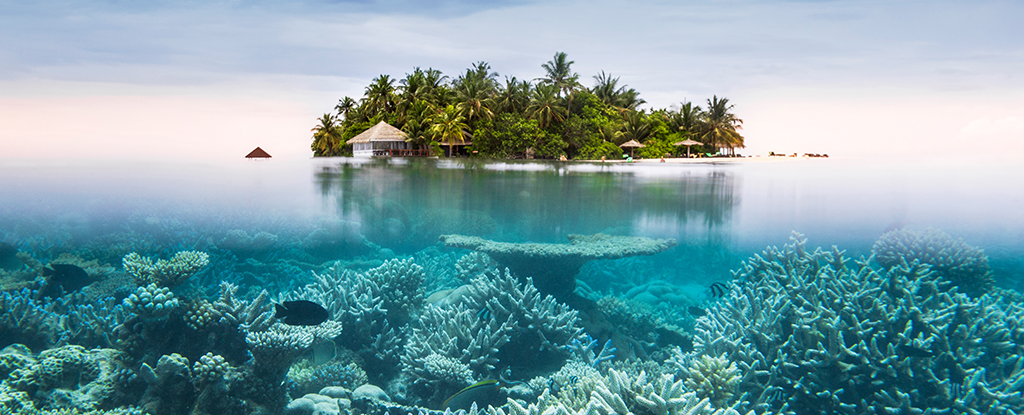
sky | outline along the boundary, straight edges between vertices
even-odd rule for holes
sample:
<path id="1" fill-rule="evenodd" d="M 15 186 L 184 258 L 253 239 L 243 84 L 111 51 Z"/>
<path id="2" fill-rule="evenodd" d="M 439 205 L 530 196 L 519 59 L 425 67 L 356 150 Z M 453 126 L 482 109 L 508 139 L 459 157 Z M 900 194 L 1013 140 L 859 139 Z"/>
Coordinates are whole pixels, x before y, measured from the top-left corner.
<path id="1" fill-rule="evenodd" d="M 78 159 L 153 160 L 169 157 L 202 160 L 236 159 L 259 145 L 277 158 L 310 158 L 311 127 L 344 96 L 360 98 L 371 79 L 383 73 L 399 79 L 416 67 L 435 68 L 453 77 L 477 61 L 487 61 L 499 75 L 531 80 L 544 75 L 541 65 L 559 51 L 566 52 L 583 85 L 593 85 L 593 76 L 604 70 L 641 94 L 647 109 L 670 107 L 686 100 L 702 105 L 710 96 L 728 97 L 742 123 L 747 146 L 740 154 L 819 153 L 855 158 L 911 157 L 953 160 L 1024 161 L 1024 24 L 1024 1 L 787 1 L 765 0 L 676 1 L 484 1 L 438 0 L 421 2 L 333 1 L 246 2 L 232 1 L 63 1 L 0 2 L 0 160 Z"/>

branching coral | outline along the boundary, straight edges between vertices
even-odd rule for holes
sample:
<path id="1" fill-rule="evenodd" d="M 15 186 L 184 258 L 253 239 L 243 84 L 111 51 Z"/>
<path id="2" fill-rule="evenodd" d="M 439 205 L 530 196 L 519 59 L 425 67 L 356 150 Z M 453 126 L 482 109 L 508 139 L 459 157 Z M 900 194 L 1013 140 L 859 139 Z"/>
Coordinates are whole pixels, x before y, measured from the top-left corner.
<path id="1" fill-rule="evenodd" d="M 956 239 L 941 231 L 930 228 L 920 232 L 903 229 L 891 231 L 884 234 L 875 243 L 872 250 L 878 263 L 887 269 L 903 266 L 915 262 L 928 265 L 937 276 L 959 287 L 960 291 L 976 296 L 991 290 L 994 279 L 988 265 L 988 258 L 982 249 L 967 244 L 961 239 Z"/>
<path id="2" fill-rule="evenodd" d="M 1020 358 L 1024 350 L 1024 309 L 987 294 L 974 301 L 962 294 L 942 290 L 938 281 L 924 266 L 900 266 L 879 274 L 863 260 L 850 267 L 839 250 L 809 252 L 798 234 L 791 245 L 769 249 L 745 262 L 736 275 L 741 285 L 697 322 L 696 350 L 699 355 L 723 356 L 737 365 L 743 377 L 738 386 L 740 405 L 785 413 L 918 413 L 926 411 L 958 411 L 976 407 L 992 413 L 1020 412 L 1024 402 L 1011 392 L 1024 384 Z"/>
<path id="3" fill-rule="evenodd" d="M 577 313 L 549 296 L 542 296 L 531 283 L 521 284 L 507 272 L 494 272 L 475 278 L 464 296 L 443 307 L 428 305 L 421 316 L 412 326 L 402 363 L 415 376 L 418 385 L 427 386 L 432 390 L 456 390 L 466 382 L 465 370 L 460 369 L 452 376 L 453 368 L 468 367 L 472 372 L 472 381 L 495 377 L 499 366 L 512 372 L 515 377 L 528 379 L 550 367 L 559 368 L 569 355 L 565 347 L 572 341 L 581 339 L 582 329 L 578 327 Z M 441 372 L 434 370 L 443 357 L 447 369 Z"/>
<path id="4" fill-rule="evenodd" d="M 694 392 L 688 392 L 683 389 L 682 382 L 674 379 L 673 375 L 667 374 L 651 379 L 643 372 L 634 377 L 611 369 L 607 376 L 592 375 L 579 378 L 573 388 L 562 388 L 555 392 L 546 388 L 536 402 L 525 406 L 517 401 L 509 399 L 507 409 L 491 407 L 487 409 L 488 415 L 533 415 L 554 414 L 577 415 L 645 414 L 656 415 L 739 415 L 733 408 L 712 408 L 708 398 L 698 398 Z"/>
<path id="5" fill-rule="evenodd" d="M 206 252 L 190 251 L 182 251 L 177 253 L 169 260 L 159 259 L 154 263 L 152 259 L 140 255 L 134 252 L 127 254 L 122 261 L 125 271 L 134 278 L 139 285 L 146 285 L 153 283 L 165 287 L 173 287 L 181 284 L 209 263 L 209 256 Z"/>
<path id="6" fill-rule="evenodd" d="M 179 307 L 179 301 L 168 287 L 159 287 L 155 284 L 150 284 L 144 287 L 139 287 L 136 292 L 130 295 L 123 301 L 123 305 L 127 311 L 134 313 L 147 320 L 164 318 Z"/>
<path id="7" fill-rule="evenodd" d="M 737 387 L 742 379 L 735 363 L 731 362 L 723 356 L 716 357 L 703 355 L 693 360 L 689 368 L 685 384 L 689 389 L 695 391 L 699 397 L 709 399 L 714 407 L 727 407 L 731 402 Z"/>

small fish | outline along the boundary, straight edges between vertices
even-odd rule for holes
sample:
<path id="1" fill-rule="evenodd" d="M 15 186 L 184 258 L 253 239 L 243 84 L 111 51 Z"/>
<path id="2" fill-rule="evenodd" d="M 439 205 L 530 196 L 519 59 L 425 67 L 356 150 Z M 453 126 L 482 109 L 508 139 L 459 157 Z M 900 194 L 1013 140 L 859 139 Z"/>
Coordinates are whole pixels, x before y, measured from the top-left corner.
<path id="1" fill-rule="evenodd" d="M 729 290 L 729 286 L 725 283 L 719 282 L 714 282 L 708 287 L 711 291 L 713 297 L 723 297 L 728 290 Z"/>
<path id="2" fill-rule="evenodd" d="M 47 288 L 43 296 L 52 297 L 57 297 L 69 293 L 74 292 L 94 282 L 93 278 L 89 276 L 85 270 L 77 266 L 69 264 L 50 264 L 48 268 L 43 268 L 42 274 L 47 282 Z"/>
<path id="3" fill-rule="evenodd" d="M 450 408 L 453 412 L 459 410 L 469 410 L 475 401 L 478 408 L 481 408 L 498 403 L 498 398 L 500 398 L 500 388 L 497 380 L 485 380 L 467 387 L 454 394 L 442 403 L 442 408 L 446 410 Z"/>
<path id="4" fill-rule="evenodd" d="M 695 317 L 699 317 L 704 315 L 706 314 L 706 310 L 702 308 L 694 306 L 688 306 L 687 309 L 688 313 Z"/>
<path id="5" fill-rule="evenodd" d="M 328 319 L 328 311 L 318 304 L 309 301 L 301 300 L 297 301 L 286 301 L 281 304 L 275 304 L 275 318 L 279 319 L 283 319 L 284 324 L 291 325 L 313 326 L 321 324 Z"/>
<path id="6" fill-rule="evenodd" d="M 489 320 L 491 316 L 491 310 L 485 307 L 478 312 L 477 315 L 481 320 Z"/>

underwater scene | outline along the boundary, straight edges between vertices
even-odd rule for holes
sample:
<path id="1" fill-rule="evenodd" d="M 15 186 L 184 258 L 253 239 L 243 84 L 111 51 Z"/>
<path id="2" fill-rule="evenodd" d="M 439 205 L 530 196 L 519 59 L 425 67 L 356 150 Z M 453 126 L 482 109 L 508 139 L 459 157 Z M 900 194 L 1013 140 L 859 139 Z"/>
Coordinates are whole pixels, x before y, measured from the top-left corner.
<path id="1" fill-rule="evenodd" d="M 454 414 L 477 415 L 890 414 L 1012 414 L 1024 411 L 1024 189 L 1024 166 L 905 164 L 834 159 L 689 163 L 573 163 L 530 161 L 323 158 L 311 160 L 239 161 L 215 165 L 183 162 L 7 164 L 0 173 L 0 414 Z"/>

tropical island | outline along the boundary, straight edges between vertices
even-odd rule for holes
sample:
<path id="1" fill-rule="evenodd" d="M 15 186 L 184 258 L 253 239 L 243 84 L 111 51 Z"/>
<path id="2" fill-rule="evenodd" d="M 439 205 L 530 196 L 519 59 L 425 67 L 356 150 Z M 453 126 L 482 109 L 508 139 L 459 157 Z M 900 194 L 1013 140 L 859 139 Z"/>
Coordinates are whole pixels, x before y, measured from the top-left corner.
<path id="1" fill-rule="evenodd" d="M 736 156 L 735 149 L 744 147 L 744 137 L 738 133 L 743 121 L 732 113 L 733 107 L 727 98 L 714 96 L 702 106 L 687 102 L 671 108 L 648 110 L 638 108 L 645 103 L 638 92 L 603 71 L 593 77 L 593 86 L 588 88 L 581 84 L 580 75 L 571 69 L 573 63 L 564 52 L 557 52 L 551 60 L 541 65 L 547 75 L 531 81 L 506 76 L 503 83 L 487 62 L 476 62 L 455 78 L 444 75 L 438 70 L 416 68 L 399 81 L 384 73 L 377 77 L 366 87 L 364 96 L 357 100 L 347 96 L 339 100 L 334 112 L 324 114 L 313 129 L 311 149 L 314 157 L 353 156 L 353 139 L 380 125 L 400 138 L 400 147 L 412 150 L 405 154 L 482 157 L 511 159 L 534 158 L 592 160 L 622 158 L 625 152 L 640 159 L 694 154 Z"/>

